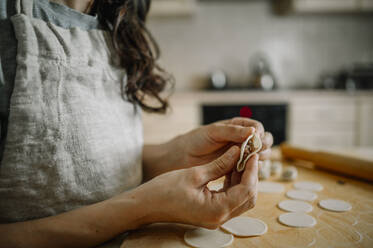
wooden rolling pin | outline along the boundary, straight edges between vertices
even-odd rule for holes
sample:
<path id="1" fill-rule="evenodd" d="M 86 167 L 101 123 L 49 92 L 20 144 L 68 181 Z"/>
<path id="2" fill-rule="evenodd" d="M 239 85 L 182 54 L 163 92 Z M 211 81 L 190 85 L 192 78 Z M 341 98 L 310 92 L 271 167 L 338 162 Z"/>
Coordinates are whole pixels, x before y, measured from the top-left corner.
<path id="1" fill-rule="evenodd" d="M 296 159 L 308 161 L 314 163 L 315 167 L 318 168 L 334 172 L 340 173 L 345 175 L 367 180 L 369 181 L 373 181 L 373 161 L 365 159 L 361 159 L 357 157 L 347 156 L 330 152 L 308 150 L 305 148 L 300 148 L 286 143 L 282 143 L 280 147 L 282 154 L 284 158 L 292 159 Z"/>

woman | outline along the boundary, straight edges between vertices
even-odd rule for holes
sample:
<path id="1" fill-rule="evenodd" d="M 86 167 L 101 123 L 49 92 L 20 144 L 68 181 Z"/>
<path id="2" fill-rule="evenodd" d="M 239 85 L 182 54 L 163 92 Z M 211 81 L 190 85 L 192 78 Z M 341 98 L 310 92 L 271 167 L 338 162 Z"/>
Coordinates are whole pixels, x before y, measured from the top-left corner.
<path id="1" fill-rule="evenodd" d="M 169 82 L 167 75 L 155 63 L 158 53 L 157 46 L 144 25 L 151 1 L 117 0 L 75 1 L 19 0 L 1 1 L 0 10 L 4 35 L 0 38 L 3 79 L 1 91 L 2 99 L 2 121 L 0 183 L 0 239 L 4 247 L 87 247 L 96 246 L 125 232 L 153 222 L 175 222 L 191 224 L 208 228 L 215 228 L 229 219 L 246 211 L 254 206 L 256 197 L 257 171 L 258 160 L 268 158 L 273 138 L 259 122 L 250 119 L 236 118 L 204 126 L 159 145 L 142 145 L 141 110 L 162 113 L 167 109 L 167 101 L 159 96 Z M 244 172 L 238 174 L 234 169 L 240 153 L 238 146 L 254 131 L 262 137 L 263 150 L 248 161 Z M 225 175 L 224 189 L 219 192 L 209 191 L 205 184 Z"/>

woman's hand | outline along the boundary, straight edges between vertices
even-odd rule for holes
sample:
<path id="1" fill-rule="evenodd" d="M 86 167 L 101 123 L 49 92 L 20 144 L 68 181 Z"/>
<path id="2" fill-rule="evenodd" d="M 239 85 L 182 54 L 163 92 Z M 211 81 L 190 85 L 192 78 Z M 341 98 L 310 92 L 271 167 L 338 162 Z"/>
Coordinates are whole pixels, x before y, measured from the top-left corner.
<path id="1" fill-rule="evenodd" d="M 218 157 L 234 144 L 241 144 L 247 137 L 255 132 L 258 134 L 262 141 L 263 146 L 259 154 L 260 155 L 259 159 L 262 160 L 269 159 L 271 152 L 271 147 L 273 143 L 273 138 L 270 132 L 265 132 L 263 125 L 258 121 L 247 118 L 239 117 L 218 122 L 198 128 L 180 137 L 180 141 L 183 145 L 185 153 L 184 161 L 185 165 L 197 165 L 207 163 L 217 158 Z"/>
<path id="2" fill-rule="evenodd" d="M 120 194 L 110 199 L 54 216 L 22 222 L 7 224 L 0 224 L 0 235 L 1 245 L 5 247 L 26 247 L 30 248 L 37 247 L 93 247 L 116 236 L 121 233 L 154 222 L 174 222 L 190 224 L 214 229 L 231 218 L 241 214 L 254 206 L 257 194 L 257 177 L 258 155 L 251 157 L 246 164 L 245 170 L 241 173 L 233 172 L 239 156 L 239 150 L 238 146 L 233 146 L 222 156 L 210 163 L 196 167 L 169 172 L 161 175 L 135 189 Z M 224 188 L 219 192 L 207 190 L 206 183 L 227 174 L 232 176 L 225 183 Z"/>
<path id="3" fill-rule="evenodd" d="M 181 169 L 199 165 L 206 164 L 216 159 L 234 145 L 241 144 L 250 135 L 254 132 L 258 134 L 261 138 L 263 146 L 259 154 L 259 159 L 264 160 L 269 158 L 271 153 L 271 147 L 273 143 L 273 137 L 269 132 L 265 132 L 263 125 L 259 122 L 251 119 L 239 117 L 218 122 L 198 128 L 176 138 L 164 144 L 158 145 L 144 145 L 143 162 L 144 179 L 148 180 L 163 173 L 173 170 Z"/>
<path id="4" fill-rule="evenodd" d="M 239 157 L 240 151 L 239 146 L 233 146 L 217 159 L 207 164 L 186 169 L 178 170 L 163 174 L 142 185 L 130 193 L 133 198 L 139 198 L 142 206 L 146 208 L 145 212 L 150 213 L 147 217 L 147 223 L 158 222 L 176 222 L 196 225 L 208 228 L 216 228 L 231 218 L 239 215 L 251 208 L 255 205 L 257 193 L 257 177 L 258 155 L 251 157 L 246 164 L 245 170 L 241 173 L 233 172 Z M 206 186 L 208 182 L 219 178 L 227 174 L 232 175 L 231 179 L 225 181 L 225 185 L 223 189 L 218 192 L 209 190 Z"/>

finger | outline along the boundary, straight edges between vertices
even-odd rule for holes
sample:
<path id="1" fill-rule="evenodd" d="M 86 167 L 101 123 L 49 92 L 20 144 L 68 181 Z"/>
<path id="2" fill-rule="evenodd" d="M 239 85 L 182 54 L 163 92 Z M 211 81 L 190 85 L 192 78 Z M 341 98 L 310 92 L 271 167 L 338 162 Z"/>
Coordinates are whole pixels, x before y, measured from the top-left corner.
<path id="1" fill-rule="evenodd" d="M 256 129 L 256 133 L 260 135 L 260 137 L 263 137 L 265 131 L 264 127 L 262 123 L 258 121 L 253 119 L 240 117 L 236 117 L 236 118 L 231 119 L 231 124 L 238 125 L 245 127 L 253 127 Z"/>
<path id="2" fill-rule="evenodd" d="M 204 155 L 202 155 L 204 156 L 200 158 L 199 161 L 194 163 L 193 165 L 203 165 L 211 162 L 217 158 L 218 157 L 222 156 L 227 150 L 234 145 L 233 143 L 230 143 L 223 145 L 219 148 L 217 148 L 210 150 L 207 149 L 204 151 L 209 153 Z"/>
<path id="3" fill-rule="evenodd" d="M 247 201 L 249 193 L 254 189 L 254 192 L 256 192 L 256 185 L 258 181 L 258 161 L 259 155 L 255 154 L 250 158 L 246 164 L 245 169 L 241 177 L 240 183 L 230 188 L 225 192 L 221 192 L 219 196 L 222 200 L 221 205 L 225 205 L 225 206 L 233 211 L 235 209 L 240 206 Z"/>
<path id="4" fill-rule="evenodd" d="M 243 173 L 241 179 L 241 184 L 251 187 L 250 186 L 256 185 L 256 184 L 258 180 L 258 166 L 259 156 L 258 154 L 254 154 L 246 163 L 244 172 Z"/>
<path id="5" fill-rule="evenodd" d="M 252 127 L 245 127 L 237 125 L 228 124 L 216 123 L 215 123 L 207 126 L 206 125 L 208 138 L 214 142 L 215 143 L 227 142 L 242 143 L 247 137 L 255 132 L 255 129 Z"/>
<path id="6" fill-rule="evenodd" d="M 263 161 L 271 158 L 272 151 L 270 147 L 269 149 L 267 149 L 263 151 L 262 150 L 259 154 L 259 160 Z"/>
<path id="7" fill-rule="evenodd" d="M 221 156 L 217 159 L 210 163 L 206 165 L 196 168 L 201 175 L 202 181 L 202 185 L 207 183 L 210 181 L 215 180 L 229 173 L 235 166 L 239 158 L 240 150 L 237 146 L 233 146 Z"/>
<path id="8" fill-rule="evenodd" d="M 255 206 L 257 199 L 257 197 L 256 188 L 253 192 L 253 194 L 249 194 L 247 201 L 246 201 L 241 205 L 232 211 L 229 217 L 229 218 L 233 218 L 241 215 L 251 209 Z"/>
<path id="9" fill-rule="evenodd" d="M 227 188 L 228 189 L 231 185 L 231 178 L 232 172 L 227 175 L 225 177 L 223 189 L 225 192 Z"/>
<path id="10" fill-rule="evenodd" d="M 245 170 L 242 175 L 240 185 L 244 185 L 245 189 L 246 189 L 247 193 L 242 195 L 245 197 L 245 198 L 242 204 L 236 206 L 232 209 L 231 218 L 237 216 L 250 209 L 255 206 L 257 194 L 258 174 L 258 161 L 259 157 L 256 153 L 254 156 L 250 158 L 248 162 L 246 163 Z"/>
<path id="11" fill-rule="evenodd" d="M 241 180 L 241 177 L 242 173 L 240 173 L 235 170 L 232 172 L 231 179 L 231 186 L 233 186 L 239 184 Z"/>
<path id="12" fill-rule="evenodd" d="M 273 145 L 273 137 L 271 133 L 269 132 L 265 132 L 263 137 L 261 138 L 262 144 L 262 150 L 265 150 L 269 148 Z"/>

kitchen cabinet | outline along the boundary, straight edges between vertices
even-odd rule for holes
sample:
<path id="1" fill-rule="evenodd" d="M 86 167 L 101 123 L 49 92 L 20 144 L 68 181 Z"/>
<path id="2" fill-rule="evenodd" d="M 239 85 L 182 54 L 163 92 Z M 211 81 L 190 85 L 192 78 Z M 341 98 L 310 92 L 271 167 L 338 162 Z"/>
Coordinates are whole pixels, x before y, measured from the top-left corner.
<path id="1" fill-rule="evenodd" d="M 362 11 L 373 11 L 373 0 L 361 0 L 361 5 L 360 7 Z"/>
<path id="2" fill-rule="evenodd" d="M 361 98 L 358 104 L 358 114 L 360 121 L 358 128 L 358 145 L 363 146 L 373 146 L 373 98 L 371 97 L 364 97 L 362 98 Z"/>
<path id="3" fill-rule="evenodd" d="M 300 14 L 305 13 L 358 13 L 369 12 L 373 11 L 373 0 L 279 0 L 274 2 L 274 6 L 276 11 L 281 14 L 292 13 Z"/>
<path id="4" fill-rule="evenodd" d="M 151 113 L 144 112 L 143 117 L 144 137 L 145 143 L 158 143 L 165 142 L 173 138 L 178 135 L 182 134 L 195 128 L 200 125 L 200 110 L 198 105 L 198 101 L 194 101 L 188 94 L 178 94 L 173 96 L 169 102 L 171 107 L 171 109 L 167 113 L 163 115 Z"/>
<path id="5" fill-rule="evenodd" d="M 315 146 L 319 145 L 336 146 L 340 145 L 353 146 L 356 144 L 356 137 L 355 132 L 358 121 L 356 117 L 357 111 L 356 101 L 355 97 L 346 96 L 342 97 L 322 97 L 312 96 L 314 97 L 297 98 L 291 99 L 288 127 L 288 139 L 291 143 L 299 145 L 306 145 Z"/>
<path id="6" fill-rule="evenodd" d="M 319 91 L 280 91 L 264 92 L 260 91 L 222 92 L 193 92 L 175 93 L 171 100 L 172 109 L 167 115 L 144 114 L 143 118 L 145 143 L 160 143 L 191 130 L 201 125 L 202 121 L 202 106 L 207 105 L 213 106 L 218 105 L 283 104 L 288 104 L 288 109 L 286 131 L 286 140 L 292 143 L 302 145 L 335 147 L 340 146 L 346 147 L 359 146 L 373 146 L 373 92 L 358 92 L 352 95 L 342 91 Z"/>
<path id="7" fill-rule="evenodd" d="M 358 10 L 358 1 L 354 0 L 295 0 L 293 4 L 294 11 L 297 12 L 341 12 L 354 11 Z"/>
<path id="8" fill-rule="evenodd" d="M 150 14 L 151 17 L 167 17 L 190 16 L 195 12 L 196 8 L 196 0 L 153 0 L 151 5 Z"/>

